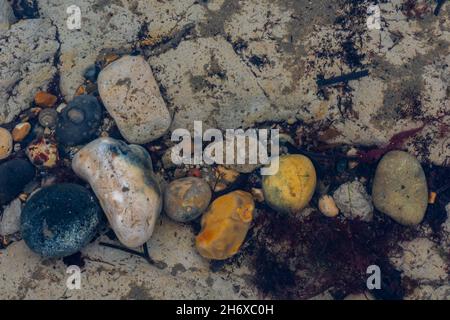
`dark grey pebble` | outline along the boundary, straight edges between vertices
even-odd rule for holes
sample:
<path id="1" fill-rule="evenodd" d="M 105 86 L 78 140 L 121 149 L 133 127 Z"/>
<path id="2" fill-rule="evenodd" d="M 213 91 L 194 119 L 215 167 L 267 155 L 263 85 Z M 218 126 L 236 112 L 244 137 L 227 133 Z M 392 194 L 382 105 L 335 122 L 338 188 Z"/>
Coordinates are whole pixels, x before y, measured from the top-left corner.
<path id="1" fill-rule="evenodd" d="M 95 235 L 102 220 L 102 212 L 93 193 L 80 185 L 67 183 L 54 185 L 42 189 L 36 193 L 27 201 L 22 212 L 21 221 L 21 228 L 22 236 L 29 248 L 33 251 L 45 257 L 50 257 L 55 258 L 69 256 L 79 251 L 91 241 Z"/>
<path id="2" fill-rule="evenodd" d="M 35 176 L 35 169 L 33 165 L 27 161 L 22 159 L 15 159 L 4 163 L 0 167 L 0 205 L 4 205 L 8 203 L 14 199 L 22 192 L 24 188 Z"/>
<path id="3" fill-rule="evenodd" d="M 96 82 L 98 75 L 100 70 L 99 69 L 96 65 L 90 65 L 85 71 L 84 75 L 85 79 L 86 79 L 93 83 Z"/>
<path id="4" fill-rule="evenodd" d="M 87 95 L 83 95 L 74 98 L 62 112 L 56 129 L 56 136 L 58 141 L 62 144 L 68 146 L 73 146 L 82 144 L 90 141 L 96 138 L 96 134 L 102 123 L 102 108 L 95 97 Z"/>

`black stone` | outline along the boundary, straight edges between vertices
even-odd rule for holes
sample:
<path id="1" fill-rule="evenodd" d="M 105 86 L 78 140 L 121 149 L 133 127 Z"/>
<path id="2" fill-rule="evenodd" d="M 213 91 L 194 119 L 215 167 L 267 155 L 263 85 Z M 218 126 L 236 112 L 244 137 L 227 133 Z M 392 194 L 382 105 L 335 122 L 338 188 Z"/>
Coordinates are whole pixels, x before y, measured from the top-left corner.
<path id="1" fill-rule="evenodd" d="M 34 166 L 27 161 L 22 159 L 15 159 L 4 163 L 0 167 L 0 205 L 4 205 L 8 203 L 14 199 L 22 192 L 24 188 L 35 176 L 35 170 Z"/>
<path id="2" fill-rule="evenodd" d="M 68 146 L 73 146 L 82 144 L 93 140 L 96 136 L 97 132 L 101 125 L 102 121 L 102 108 L 95 97 L 87 95 L 83 95 L 74 98 L 62 112 L 56 130 L 56 136 L 58 141 L 62 144 Z"/>
<path id="3" fill-rule="evenodd" d="M 85 71 L 84 75 L 85 79 L 89 80 L 90 82 L 95 83 L 97 79 L 100 70 L 95 64 L 90 66 L 85 70 Z"/>
<path id="4" fill-rule="evenodd" d="M 21 219 L 21 228 L 22 236 L 29 248 L 42 256 L 55 258 L 69 256 L 79 251 L 91 241 L 98 230 L 102 217 L 102 212 L 98 203 L 92 192 L 79 185 L 66 183 L 54 185 L 42 189 L 32 196 L 27 202 L 22 212 Z"/>

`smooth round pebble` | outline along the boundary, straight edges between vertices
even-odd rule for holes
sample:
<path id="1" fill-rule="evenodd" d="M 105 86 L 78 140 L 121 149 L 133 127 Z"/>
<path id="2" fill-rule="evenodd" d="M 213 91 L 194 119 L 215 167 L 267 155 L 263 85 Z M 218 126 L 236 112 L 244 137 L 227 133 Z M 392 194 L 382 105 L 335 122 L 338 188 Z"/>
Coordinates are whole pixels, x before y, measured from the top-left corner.
<path id="1" fill-rule="evenodd" d="M 319 200 L 318 206 L 321 213 L 328 217 L 335 217 L 339 214 L 339 210 L 334 200 L 331 196 L 327 195 L 323 195 Z"/>
<path id="2" fill-rule="evenodd" d="M 9 131 L 5 129 L 0 127 L 0 160 L 1 160 L 5 159 L 11 155 L 13 148 L 13 140 L 12 136 Z"/>
<path id="3" fill-rule="evenodd" d="M 35 98 L 35 104 L 41 107 L 52 107 L 57 101 L 57 97 L 49 93 L 43 91 L 39 91 L 41 92 L 36 93 Z"/>
<path id="4" fill-rule="evenodd" d="M 64 145 L 69 146 L 73 146 L 85 143 L 95 138 L 96 134 L 100 127 L 102 122 L 102 108 L 95 97 L 86 95 L 82 95 L 74 98 L 61 112 L 59 121 L 56 130 L 56 136 L 58 141 Z"/>
<path id="5" fill-rule="evenodd" d="M 251 194 L 240 190 L 237 190 L 222 196 L 213 201 L 207 212 L 203 215 L 201 224 L 203 228 L 196 238 L 196 247 L 200 255 L 208 259 L 221 260 L 229 258 L 238 252 L 241 246 L 244 241 L 253 219 L 253 212 L 255 207 L 253 199 Z"/>
<path id="6" fill-rule="evenodd" d="M 26 149 L 26 153 L 31 162 L 37 167 L 52 168 L 56 166 L 59 160 L 59 154 L 57 144 L 51 140 L 42 137 L 37 139 L 30 143 Z"/>
<path id="7" fill-rule="evenodd" d="M 166 188 L 164 194 L 164 209 L 166 214 L 172 219 L 179 222 L 186 222 L 194 220 L 202 214 L 207 208 L 210 202 L 212 194 L 209 186 L 207 182 L 200 178 L 192 177 L 188 177 L 172 181 Z"/>
<path id="8" fill-rule="evenodd" d="M 12 136 L 14 141 L 16 142 L 20 142 L 22 141 L 27 137 L 31 130 L 31 124 L 27 122 L 23 122 L 25 123 L 20 123 L 16 125 L 12 132 Z"/>
<path id="9" fill-rule="evenodd" d="M 382 158 L 376 170 L 372 191 L 372 196 L 375 207 L 380 211 L 386 214 L 399 223 L 406 226 L 412 226 L 420 224 L 424 217 L 428 203 L 428 189 L 425 174 L 418 160 L 407 152 L 399 151 L 391 151 Z"/>
<path id="10" fill-rule="evenodd" d="M 300 211 L 307 206 L 314 193 L 316 185 L 316 172 L 313 164 L 308 158 L 302 155 L 296 154 L 294 155 L 284 155 L 279 157 L 279 169 L 276 174 L 263 176 L 262 182 L 265 200 L 275 210 L 288 213 L 295 213 Z"/>
<path id="11" fill-rule="evenodd" d="M 32 181 L 35 175 L 35 169 L 28 161 L 21 159 L 15 159 L 4 163 L 0 165 L 0 205 L 4 205 L 8 203 L 18 196 L 22 192 L 24 188 L 28 183 Z"/>
<path id="12" fill-rule="evenodd" d="M 98 226 L 101 221 L 101 210 L 93 194 L 85 188 L 79 185 L 73 184 L 59 184 L 44 188 L 35 193 L 27 202 L 24 207 L 21 218 L 21 230 L 23 238 L 30 249 L 35 252 L 45 257 L 62 257 L 71 255 L 79 251 L 91 241 L 95 234 Z"/>

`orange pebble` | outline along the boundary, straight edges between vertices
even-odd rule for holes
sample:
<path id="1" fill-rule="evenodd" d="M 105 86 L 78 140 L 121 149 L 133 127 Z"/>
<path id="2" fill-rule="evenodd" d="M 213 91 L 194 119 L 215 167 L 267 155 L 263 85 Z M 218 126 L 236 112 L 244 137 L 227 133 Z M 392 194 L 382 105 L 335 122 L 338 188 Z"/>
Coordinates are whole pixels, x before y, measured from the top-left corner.
<path id="1" fill-rule="evenodd" d="M 54 106 L 57 101 L 57 97 L 49 93 L 43 91 L 39 91 L 35 96 L 35 102 L 38 106 L 45 107 L 50 107 Z"/>
<path id="2" fill-rule="evenodd" d="M 78 88 L 75 93 L 75 96 L 78 96 L 86 94 L 86 88 L 82 85 L 79 87 Z"/>
<path id="3" fill-rule="evenodd" d="M 436 200 L 437 194 L 436 192 L 430 192 L 428 202 L 430 204 L 434 204 Z"/>
<path id="4" fill-rule="evenodd" d="M 196 238 L 196 247 L 200 254 L 207 259 L 222 260 L 229 258 L 237 253 L 245 239 L 247 233 L 250 227 L 250 224 L 253 218 L 254 202 L 251 194 L 243 191 L 238 190 L 217 198 L 211 205 L 208 210 L 203 216 L 202 221 L 202 230 Z"/>
<path id="5" fill-rule="evenodd" d="M 25 123 L 21 123 L 17 125 L 16 126 L 13 130 L 12 133 L 13 140 L 16 142 L 19 142 L 23 140 L 29 133 L 31 129 L 31 127 L 30 123 L 26 122 Z"/>

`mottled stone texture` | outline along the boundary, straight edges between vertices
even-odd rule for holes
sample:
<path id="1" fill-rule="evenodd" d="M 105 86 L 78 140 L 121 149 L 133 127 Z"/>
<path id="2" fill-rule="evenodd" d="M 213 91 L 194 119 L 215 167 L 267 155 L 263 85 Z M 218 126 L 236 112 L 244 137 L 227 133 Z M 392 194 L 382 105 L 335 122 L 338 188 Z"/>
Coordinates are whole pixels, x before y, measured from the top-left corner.
<path id="1" fill-rule="evenodd" d="M 35 94 L 41 89 L 45 89 L 48 85 L 56 73 L 56 69 L 53 64 L 55 55 L 58 49 L 59 45 L 55 39 L 56 33 L 56 28 L 52 26 L 51 21 L 42 19 L 21 20 L 12 26 L 7 32 L 0 32 L 0 125 L 11 121 L 22 111 L 29 108 Z"/>
<path id="2" fill-rule="evenodd" d="M 149 65 L 142 56 L 125 56 L 112 63 L 102 70 L 98 77 L 98 81 L 99 93 L 106 108 L 114 119 L 121 133 L 128 142 L 142 144 L 147 143 L 160 137 L 168 130 L 171 122 L 171 116 L 162 98 L 158 87 Z"/>
<path id="3" fill-rule="evenodd" d="M 161 190 L 153 174 L 151 160 L 149 155 L 142 147 L 135 145 L 128 145 L 122 141 L 109 138 L 100 138 L 90 143 L 78 152 L 72 161 L 72 167 L 76 174 L 83 179 L 88 181 L 98 198 L 112 228 L 121 242 L 128 247 L 135 248 L 140 246 L 149 240 L 162 207 Z"/>

